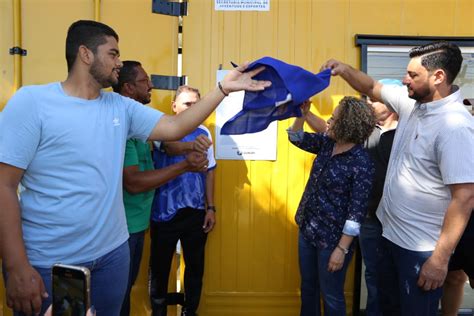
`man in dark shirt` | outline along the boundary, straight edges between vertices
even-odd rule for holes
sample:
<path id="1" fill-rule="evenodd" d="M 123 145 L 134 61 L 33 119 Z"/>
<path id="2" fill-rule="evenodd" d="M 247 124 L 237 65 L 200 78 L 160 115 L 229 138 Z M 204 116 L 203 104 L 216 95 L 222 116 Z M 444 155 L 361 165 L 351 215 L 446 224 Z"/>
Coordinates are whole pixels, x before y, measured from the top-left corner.
<path id="1" fill-rule="evenodd" d="M 382 303 L 386 306 L 385 311 L 392 310 L 395 316 L 399 312 L 398 304 L 390 301 L 390 295 L 384 295 L 383 286 L 377 276 L 377 270 L 382 259 L 382 254 L 380 250 L 382 239 L 382 226 L 376 215 L 376 211 L 382 196 L 384 183 L 394 137 L 398 121 L 398 117 L 396 113 L 388 113 L 388 116 L 381 112 L 385 107 L 381 102 L 372 102 L 369 98 L 368 102 L 374 109 L 379 120 L 377 126 L 365 144 L 367 150 L 375 165 L 375 175 L 371 194 L 368 205 L 367 216 L 361 227 L 359 238 L 360 247 L 365 266 L 365 276 L 367 291 L 366 316 L 377 316 L 382 315 L 380 307 Z M 401 81 L 384 79 L 384 84 L 390 84 L 401 85 Z"/>

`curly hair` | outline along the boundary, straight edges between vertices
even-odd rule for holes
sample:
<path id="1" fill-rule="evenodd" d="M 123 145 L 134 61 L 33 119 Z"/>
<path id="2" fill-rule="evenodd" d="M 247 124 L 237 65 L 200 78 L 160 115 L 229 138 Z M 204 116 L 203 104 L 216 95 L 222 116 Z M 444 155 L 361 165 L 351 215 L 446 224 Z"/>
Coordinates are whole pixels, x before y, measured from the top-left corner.
<path id="1" fill-rule="evenodd" d="M 339 111 L 338 116 L 335 120 L 331 129 L 336 141 L 348 142 L 358 144 L 363 143 L 371 134 L 376 124 L 376 118 L 373 109 L 363 100 L 353 97 L 344 97 L 339 104 Z"/>

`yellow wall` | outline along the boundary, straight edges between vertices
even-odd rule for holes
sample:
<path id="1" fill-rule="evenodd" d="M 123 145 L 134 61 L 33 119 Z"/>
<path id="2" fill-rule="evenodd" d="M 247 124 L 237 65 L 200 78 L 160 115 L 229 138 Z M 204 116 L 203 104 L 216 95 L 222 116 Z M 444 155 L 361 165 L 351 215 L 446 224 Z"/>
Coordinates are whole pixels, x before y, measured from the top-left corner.
<path id="1" fill-rule="evenodd" d="M 220 63 L 228 70 L 230 61 L 239 62 L 269 55 L 301 66 L 316 72 L 324 61 L 330 58 L 339 59 L 358 67 L 359 63 L 359 50 L 354 43 L 354 34 L 449 36 L 474 36 L 474 1 L 467 0 L 270 0 L 270 12 L 215 12 L 212 0 L 189 0 L 189 16 L 184 17 L 183 54 L 183 73 L 189 76 L 189 83 L 205 92 L 215 86 L 215 73 Z M 234 161 L 218 161 L 216 183 L 217 227 L 209 237 L 206 258 L 205 284 L 199 313 L 204 316 L 247 315 L 296 315 L 299 307 L 299 280 L 297 264 L 297 231 L 293 217 L 307 179 L 313 157 L 304 153 L 288 144 L 285 130 L 291 122 L 283 121 L 278 126 L 278 157 L 276 162 Z M 68 25 L 76 19 L 92 19 L 96 17 L 94 0 L 22 0 L 21 7 L 23 48 L 28 49 L 28 56 L 23 58 L 23 84 L 36 84 L 65 79 L 64 41 Z M 151 14 L 151 0 L 97 0 L 100 8 L 99 20 L 111 25 L 119 33 L 122 59 L 139 59 L 149 73 L 176 75 L 177 33 L 177 18 Z M 20 0 L 0 0 L 0 110 L 13 92 L 13 57 L 9 55 L 7 49 L 13 46 L 13 4 Z M 313 99 L 314 109 L 328 116 L 340 96 L 355 93 L 340 78 L 334 78 L 329 88 Z M 146 289 L 147 244 L 140 277 L 134 292 L 134 315 L 146 315 L 149 310 Z M 161 91 L 153 93 L 153 104 L 165 111 L 169 111 L 171 92 Z M 349 305 L 351 305 L 353 271 L 349 271 L 346 291 Z M 212 115 L 206 122 L 211 127 L 215 119 Z"/>

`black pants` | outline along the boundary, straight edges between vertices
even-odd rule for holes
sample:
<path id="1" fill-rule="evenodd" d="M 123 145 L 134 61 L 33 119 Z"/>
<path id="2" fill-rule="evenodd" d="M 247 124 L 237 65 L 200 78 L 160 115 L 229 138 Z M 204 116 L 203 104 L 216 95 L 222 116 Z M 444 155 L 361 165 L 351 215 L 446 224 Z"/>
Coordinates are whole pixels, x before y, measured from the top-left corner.
<path id="1" fill-rule="evenodd" d="M 167 294 L 170 269 L 177 242 L 180 240 L 182 247 L 185 264 L 184 279 L 185 305 L 186 311 L 195 312 L 198 308 L 202 287 L 202 281 L 204 270 L 204 262 L 205 246 L 207 235 L 203 230 L 205 211 L 191 208 L 184 208 L 179 210 L 173 219 L 167 222 L 151 222 L 151 229 L 150 280 L 150 297 L 153 310 L 166 310 L 166 303 L 165 299 Z M 159 306 L 155 306 L 160 304 L 165 306 Z"/>

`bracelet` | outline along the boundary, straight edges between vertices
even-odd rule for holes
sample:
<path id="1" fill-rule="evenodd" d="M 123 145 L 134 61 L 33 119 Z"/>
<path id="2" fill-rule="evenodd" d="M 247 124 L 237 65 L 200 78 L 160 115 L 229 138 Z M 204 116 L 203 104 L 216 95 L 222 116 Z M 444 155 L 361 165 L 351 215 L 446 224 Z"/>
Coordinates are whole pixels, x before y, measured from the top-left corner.
<path id="1" fill-rule="evenodd" d="M 216 212 L 216 210 L 215 206 L 210 206 L 212 205 L 208 206 L 207 205 L 207 210 L 213 210 L 211 211 Z"/>
<path id="2" fill-rule="evenodd" d="M 218 83 L 218 87 L 220 91 L 225 95 L 223 96 L 227 96 L 225 97 L 229 96 L 229 94 L 225 92 L 222 86 L 220 80 Z"/>
<path id="3" fill-rule="evenodd" d="M 337 247 L 338 248 L 342 251 L 343 251 L 343 252 L 345 255 L 349 253 L 349 250 L 343 247 L 338 244 Z"/>

